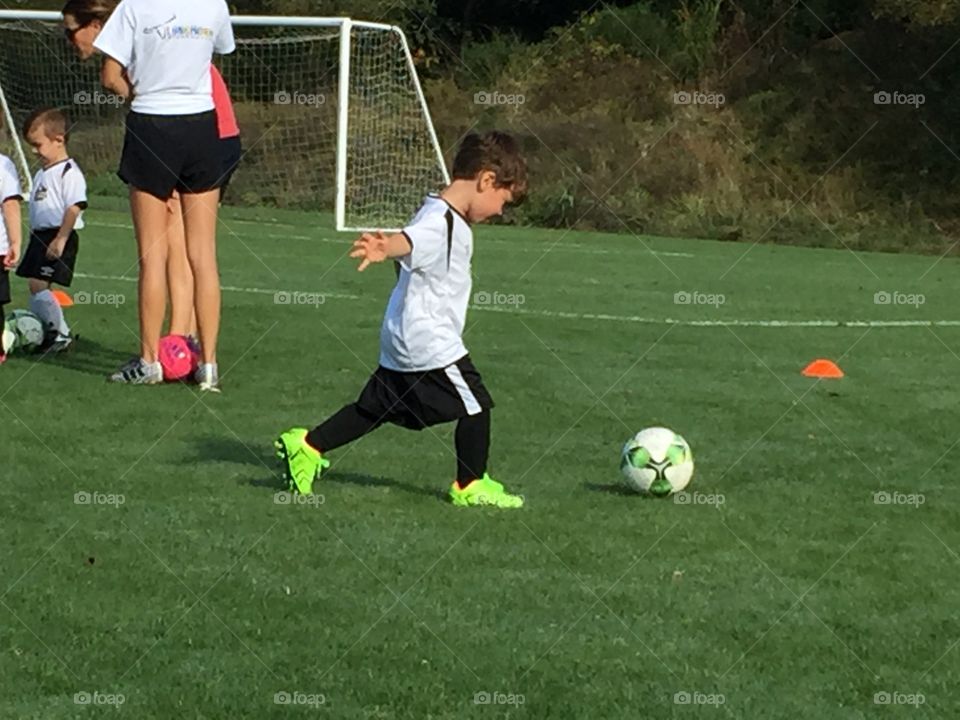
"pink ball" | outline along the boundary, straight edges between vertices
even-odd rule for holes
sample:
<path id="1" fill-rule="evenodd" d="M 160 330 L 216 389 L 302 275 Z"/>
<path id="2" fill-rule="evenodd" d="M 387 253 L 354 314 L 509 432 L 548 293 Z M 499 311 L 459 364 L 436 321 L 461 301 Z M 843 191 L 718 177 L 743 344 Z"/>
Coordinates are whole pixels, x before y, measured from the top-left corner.
<path id="1" fill-rule="evenodd" d="M 161 339 L 159 349 L 159 358 L 163 371 L 165 381 L 178 381 L 189 377 L 197 370 L 199 363 L 199 354 L 186 337 L 178 335 L 170 335 Z"/>

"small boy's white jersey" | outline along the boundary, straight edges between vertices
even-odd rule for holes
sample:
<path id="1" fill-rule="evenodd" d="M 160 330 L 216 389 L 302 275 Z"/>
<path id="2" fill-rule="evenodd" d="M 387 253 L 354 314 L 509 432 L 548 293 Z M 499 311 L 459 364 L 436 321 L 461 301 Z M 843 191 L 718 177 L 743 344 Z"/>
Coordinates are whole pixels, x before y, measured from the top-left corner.
<path id="1" fill-rule="evenodd" d="M 39 230 L 52 229 L 61 227 L 65 211 L 73 205 L 78 205 L 84 210 L 87 205 L 87 193 L 86 182 L 81 170 L 73 159 L 69 158 L 36 172 L 33 182 L 33 188 L 29 201 L 30 230 Z M 82 212 L 73 228 L 79 230 L 84 227 Z"/>
<path id="2" fill-rule="evenodd" d="M 131 109 L 138 113 L 168 115 L 187 115 L 214 110 L 210 65 L 213 52 L 225 54 L 235 51 L 235 43 L 229 11 L 226 0 L 122 0 L 111 15 L 93 44 L 98 50 L 114 59 L 126 68 L 134 93 Z"/>
<path id="3" fill-rule="evenodd" d="M 12 160 L 7 156 L 0 154 L 0 205 L 10 199 L 22 199 L 22 193 L 18 173 Z M 9 250 L 9 235 L 2 214 L 0 214 L 0 255 L 5 255 Z"/>
<path id="4" fill-rule="evenodd" d="M 468 353 L 462 338 L 472 288 L 471 265 L 473 237 L 470 225 L 463 216 L 439 196 L 430 195 L 404 232 L 412 247 L 409 254 L 398 259 L 399 271 L 398 281 L 391 295 L 381 330 L 380 366 L 402 372 L 425 371 L 447 367 Z"/>

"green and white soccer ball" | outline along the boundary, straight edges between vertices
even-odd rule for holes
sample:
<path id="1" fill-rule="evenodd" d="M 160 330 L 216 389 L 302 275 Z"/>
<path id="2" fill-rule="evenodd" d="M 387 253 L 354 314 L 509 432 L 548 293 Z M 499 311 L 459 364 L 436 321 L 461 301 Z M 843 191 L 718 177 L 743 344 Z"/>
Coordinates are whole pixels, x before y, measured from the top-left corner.
<path id="1" fill-rule="evenodd" d="M 20 309 L 14 311 L 7 317 L 2 341 L 4 353 L 17 351 L 25 353 L 34 352 L 42 346 L 45 338 L 45 331 L 43 323 L 38 317 L 29 311 Z"/>
<path id="2" fill-rule="evenodd" d="M 639 493 L 660 497 L 664 497 L 683 491 L 691 481 L 695 469 L 691 449 L 683 437 L 669 429 L 660 427 L 654 427 L 643 430 L 627 441 L 622 450 L 620 469 L 629 487 Z"/>

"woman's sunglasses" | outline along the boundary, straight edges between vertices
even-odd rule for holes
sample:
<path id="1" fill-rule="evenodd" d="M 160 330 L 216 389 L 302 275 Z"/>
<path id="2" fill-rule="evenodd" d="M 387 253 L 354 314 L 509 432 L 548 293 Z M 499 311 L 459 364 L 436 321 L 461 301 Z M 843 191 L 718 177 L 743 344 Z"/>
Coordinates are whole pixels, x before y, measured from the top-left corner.
<path id="1" fill-rule="evenodd" d="M 64 27 L 64 34 L 67 40 L 72 43 L 74 42 L 76 34 L 81 30 L 82 30 L 84 26 L 78 26 L 74 28 Z"/>

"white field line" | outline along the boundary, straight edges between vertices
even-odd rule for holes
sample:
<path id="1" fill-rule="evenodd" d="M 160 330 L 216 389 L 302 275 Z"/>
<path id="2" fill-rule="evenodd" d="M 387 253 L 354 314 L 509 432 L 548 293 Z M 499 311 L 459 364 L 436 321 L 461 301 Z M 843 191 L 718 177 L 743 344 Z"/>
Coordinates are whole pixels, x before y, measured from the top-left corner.
<path id="1" fill-rule="evenodd" d="M 263 294 L 267 295 L 288 294 L 302 291 L 295 291 L 288 289 L 245 288 L 233 286 L 221 285 L 221 291 L 251 294 Z M 110 281 L 132 283 L 138 283 L 138 278 L 132 277 L 76 273 L 74 277 L 93 280 Z M 301 292 L 315 294 L 328 298 L 350 300 L 360 300 L 359 296 L 344 293 L 328 292 L 322 292 L 315 290 Z"/>
<path id="2" fill-rule="evenodd" d="M 342 245 L 346 248 L 350 240 L 325 237 L 309 236 L 294 234 L 275 234 L 258 232 L 256 237 L 270 239 L 300 240 Z M 589 247 L 581 245 L 565 243 L 550 246 L 550 250 L 560 250 L 592 255 L 622 255 L 624 251 Z M 520 242 L 490 239 L 483 239 L 480 244 L 507 245 L 511 246 L 511 252 L 543 252 L 544 248 L 537 246 L 525 245 Z M 96 226 L 110 228 L 133 230 L 133 225 L 92 221 L 85 219 L 87 227 Z M 692 253 L 653 251 L 649 254 L 665 257 L 690 258 L 696 257 Z M 251 224 L 263 229 L 264 224 L 250 221 L 232 220 L 223 222 L 227 224 Z M 277 224 L 270 224 L 274 228 L 283 226 Z M 295 225 L 289 225 L 290 229 L 295 229 Z M 645 255 L 648 252 L 642 249 Z"/>
<path id="3" fill-rule="evenodd" d="M 627 316 L 607 314 L 581 313 L 484 306 L 472 306 L 472 309 L 510 314 L 582 320 L 659 325 L 671 325 L 699 327 L 816 328 L 902 328 L 925 327 L 960 327 L 960 320 L 910 320 L 900 321 L 824 320 L 737 320 L 687 320 L 668 318 L 654 318 L 638 316 Z"/>
<path id="4" fill-rule="evenodd" d="M 515 307 L 496 307 L 485 305 L 471 305 L 471 310 L 517 315 L 566 319 L 657 325 L 672 325 L 700 327 L 815 328 L 878 328 L 960 327 L 960 320 L 834 320 L 830 319 L 808 320 L 742 320 L 738 319 L 722 320 L 690 320 L 592 313 L 581 313 L 527 309 Z M 300 291 L 260 288 L 247 288 L 231 286 L 221 286 L 222 291 L 252 294 L 273 295 Z M 137 278 L 77 273 L 75 277 L 85 279 L 134 283 L 138 282 Z M 357 301 L 363 299 L 359 296 L 343 293 L 308 291 L 314 292 L 327 298 Z M 376 299 L 379 303 L 383 299 L 378 295 Z"/>

